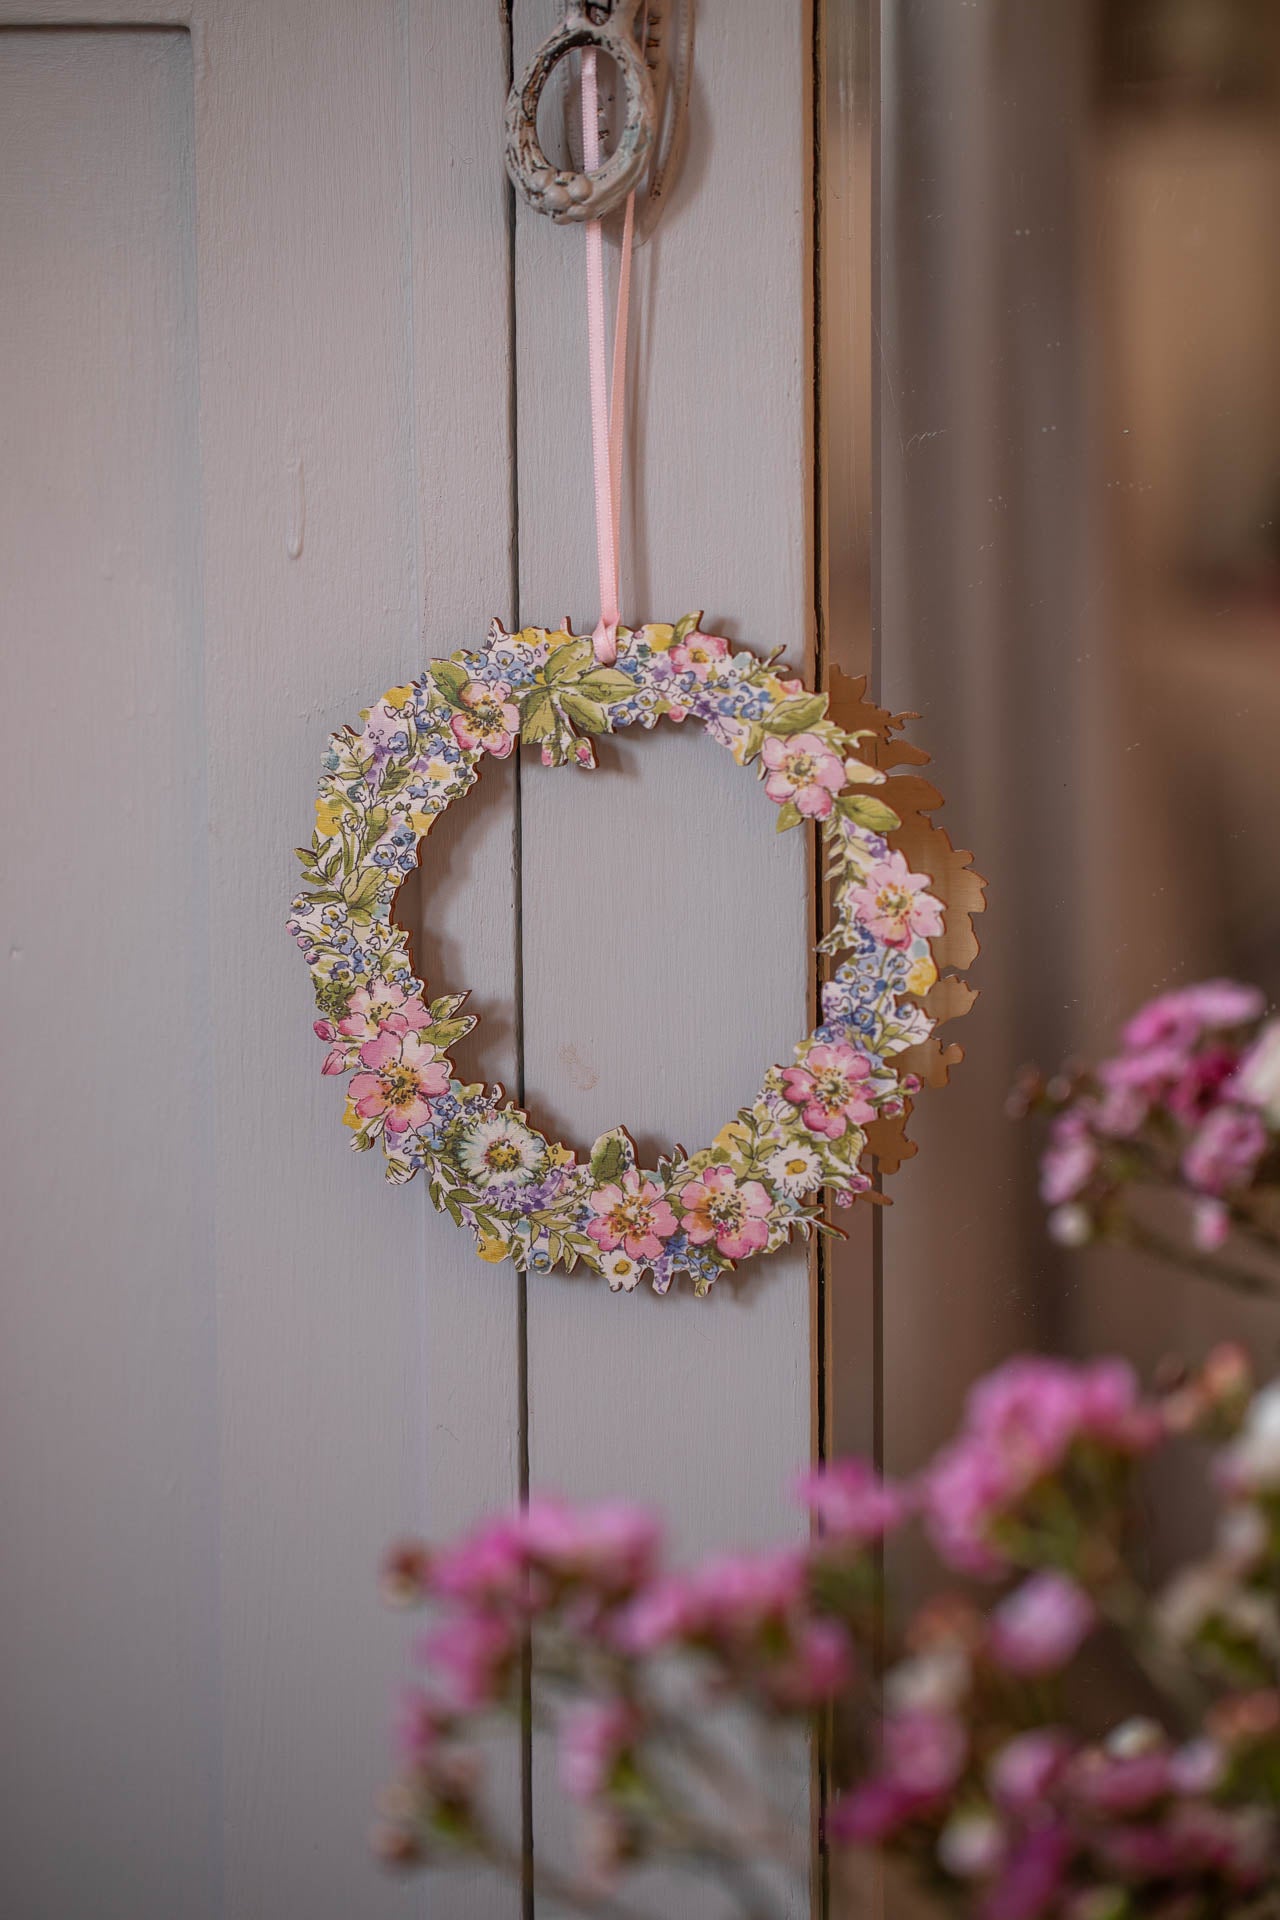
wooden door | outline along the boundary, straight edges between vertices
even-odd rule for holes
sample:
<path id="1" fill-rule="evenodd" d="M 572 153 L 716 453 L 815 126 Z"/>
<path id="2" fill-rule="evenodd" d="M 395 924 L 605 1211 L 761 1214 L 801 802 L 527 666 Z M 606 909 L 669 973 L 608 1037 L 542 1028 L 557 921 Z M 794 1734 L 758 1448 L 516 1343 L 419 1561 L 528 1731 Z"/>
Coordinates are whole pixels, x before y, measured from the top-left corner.
<path id="1" fill-rule="evenodd" d="M 417 1897 L 377 1876 L 363 1846 L 406 1636 L 374 1599 L 379 1551 L 406 1528 L 441 1533 L 535 1485 L 661 1501 L 681 1547 L 795 1534 L 785 1483 L 812 1443 L 811 1277 L 802 1251 L 699 1304 L 482 1266 L 448 1220 L 344 1150 L 331 1085 L 320 1078 L 304 975 L 282 928 L 325 736 L 429 658 L 480 638 L 489 619 L 593 619 L 581 237 L 510 205 L 499 154 L 506 78 L 560 12 L 556 2 L 419 0 L 0 0 L 0 517 L 8 838 L 5 1158 L 9 1249 L 0 1430 L 5 1549 L 6 1842 L 0 1907 L 23 1920 L 440 1914 L 514 1916 L 521 1897 L 476 1876 Z M 810 988 L 808 858 L 796 835 L 773 841 L 727 762 L 680 737 L 625 743 L 596 777 L 496 768 L 429 849 L 418 955 L 435 989 L 470 987 L 483 1020 L 473 1060 L 577 1142 L 624 1121 L 645 1141 L 708 1138 L 803 1027 Z M 701 0 L 692 138 L 683 184 L 639 266 L 623 599 L 632 618 L 672 618 L 700 604 L 721 628 L 812 667 L 811 13 L 802 0 Z"/>

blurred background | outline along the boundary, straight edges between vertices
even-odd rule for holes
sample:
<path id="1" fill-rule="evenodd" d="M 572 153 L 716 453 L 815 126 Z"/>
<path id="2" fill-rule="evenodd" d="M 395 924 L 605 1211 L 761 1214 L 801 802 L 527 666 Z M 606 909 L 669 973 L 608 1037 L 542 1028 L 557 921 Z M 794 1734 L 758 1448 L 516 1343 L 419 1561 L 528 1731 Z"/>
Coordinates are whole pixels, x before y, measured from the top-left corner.
<path id="1" fill-rule="evenodd" d="M 853 673 L 875 668 L 885 704 L 918 711 L 953 825 L 990 881 L 976 1011 L 952 1032 L 970 1056 L 945 1097 L 924 1100 L 913 1127 L 925 1151 L 893 1182 L 894 1207 L 832 1261 L 832 1434 L 836 1445 L 864 1445 L 871 1402 L 891 1469 L 913 1468 L 947 1431 L 973 1373 L 1012 1349 L 1120 1347 L 1141 1364 L 1238 1332 L 1274 1361 L 1280 1317 L 1129 1253 L 1059 1251 L 1048 1242 L 1034 1184 L 1041 1129 L 1006 1117 L 1005 1097 L 1020 1065 L 1106 1051 L 1126 1015 L 1155 990 L 1222 973 L 1280 990 L 1280 871 L 1273 851 L 1280 782 L 1280 9 L 1266 0 L 848 1 L 831 8 L 822 222 L 827 656 Z M 880 1391 L 867 1397 L 869 1316 L 882 1330 Z"/>

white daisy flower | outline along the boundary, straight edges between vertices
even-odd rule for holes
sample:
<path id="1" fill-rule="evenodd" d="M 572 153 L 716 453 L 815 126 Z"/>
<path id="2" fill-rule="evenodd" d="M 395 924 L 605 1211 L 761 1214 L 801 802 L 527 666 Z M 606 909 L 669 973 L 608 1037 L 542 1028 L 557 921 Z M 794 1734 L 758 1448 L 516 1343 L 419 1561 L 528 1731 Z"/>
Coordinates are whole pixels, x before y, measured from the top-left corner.
<path id="1" fill-rule="evenodd" d="M 774 1186 L 790 1197 L 802 1197 L 822 1184 L 822 1167 L 818 1156 L 813 1149 L 801 1143 L 796 1143 L 775 1152 L 766 1163 L 766 1170 Z"/>
<path id="2" fill-rule="evenodd" d="M 544 1165 L 545 1143 L 512 1115 L 498 1115 L 489 1120 L 478 1122 L 469 1130 L 458 1150 L 458 1160 L 464 1172 L 478 1185 L 504 1187 L 528 1185 L 540 1172 Z"/>
<path id="3" fill-rule="evenodd" d="M 630 1257 L 621 1247 L 603 1256 L 601 1262 L 602 1271 L 608 1279 L 611 1291 L 623 1290 L 629 1292 L 633 1290 L 644 1276 L 645 1269 L 643 1265 Z"/>

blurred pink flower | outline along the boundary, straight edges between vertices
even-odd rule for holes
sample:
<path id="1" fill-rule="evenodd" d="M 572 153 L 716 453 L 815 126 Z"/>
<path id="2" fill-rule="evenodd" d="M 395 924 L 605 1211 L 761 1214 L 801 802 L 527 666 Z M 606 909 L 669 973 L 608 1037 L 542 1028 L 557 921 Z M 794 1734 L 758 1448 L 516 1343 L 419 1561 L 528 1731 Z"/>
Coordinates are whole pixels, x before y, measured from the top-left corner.
<path id="1" fill-rule="evenodd" d="M 1223 1105 L 1210 1113 L 1184 1150 L 1181 1166 L 1188 1183 L 1196 1189 L 1217 1197 L 1248 1185 L 1260 1160 L 1268 1149 L 1269 1137 L 1259 1115 L 1248 1109 Z"/>
<path id="2" fill-rule="evenodd" d="M 1000 1603 L 991 1618 L 988 1643 L 992 1656 L 1006 1671 L 1026 1678 L 1058 1671 L 1072 1659 L 1096 1622 L 1096 1612 L 1091 1599 L 1077 1583 L 1058 1571 L 1046 1570 L 1032 1574 Z"/>
<path id="3" fill-rule="evenodd" d="M 614 1700 L 584 1701 L 565 1712 L 559 1724 L 558 1769 L 561 1785 L 569 1798 L 584 1804 L 603 1794 L 618 1763 L 640 1727 L 634 1711 L 622 1701 Z"/>
<path id="4" fill-rule="evenodd" d="M 797 1497 L 820 1524 L 827 1539 L 842 1545 L 864 1546 L 879 1541 L 884 1535 L 898 1526 L 910 1511 L 911 1501 L 906 1491 L 885 1483 L 870 1464 L 856 1458 L 825 1464 L 805 1474 L 796 1483 Z"/>

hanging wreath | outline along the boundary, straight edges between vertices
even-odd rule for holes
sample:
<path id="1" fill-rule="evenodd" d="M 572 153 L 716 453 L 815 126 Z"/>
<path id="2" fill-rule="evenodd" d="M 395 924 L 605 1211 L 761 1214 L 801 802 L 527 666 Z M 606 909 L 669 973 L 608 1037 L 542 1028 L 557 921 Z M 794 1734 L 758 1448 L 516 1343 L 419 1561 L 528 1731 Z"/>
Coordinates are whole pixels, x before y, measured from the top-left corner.
<path id="1" fill-rule="evenodd" d="M 432 662 L 420 680 L 394 689 L 329 743 L 310 848 L 298 849 L 306 881 L 288 924 L 313 976 L 326 1074 L 346 1078 L 345 1122 L 357 1151 L 382 1146 L 388 1179 L 402 1183 L 424 1172 L 432 1203 L 474 1234 L 481 1259 L 537 1270 L 585 1265 L 628 1292 L 646 1275 L 661 1294 L 684 1272 L 699 1296 L 738 1262 L 822 1225 L 825 1195 L 844 1205 L 870 1190 L 873 1153 L 889 1169 L 910 1151 L 901 1129 L 921 1077 L 941 1078 L 959 1050 L 941 1051 L 930 1035 L 968 990 L 938 975 L 946 899 L 891 840 L 911 825 L 883 796 L 895 783 L 878 762 L 901 723 L 871 707 L 856 709 L 862 724 L 841 725 L 828 714 L 828 696 L 810 691 L 773 656 L 762 659 L 701 628 L 696 613 L 674 624 L 619 629 L 615 663 L 601 664 L 591 639 L 533 627 L 510 635 L 495 620 L 485 647 Z M 434 820 L 473 786 L 486 754 L 505 760 L 521 741 L 540 746 L 544 765 L 595 767 L 591 736 L 660 720 L 699 722 L 739 765 L 757 768 L 780 831 L 816 821 L 830 861 L 832 924 L 819 949 L 839 961 L 821 990 L 821 1023 L 796 1047 L 792 1064 L 769 1066 L 758 1096 L 697 1153 L 678 1149 L 645 1171 L 624 1127 L 601 1136 L 586 1159 L 540 1132 L 496 1087 L 459 1082 L 448 1052 L 475 1024 L 458 993 L 429 999 L 390 908 Z M 980 885 L 925 813 L 907 777 L 918 837 L 945 853 L 963 927 L 980 904 Z"/>

